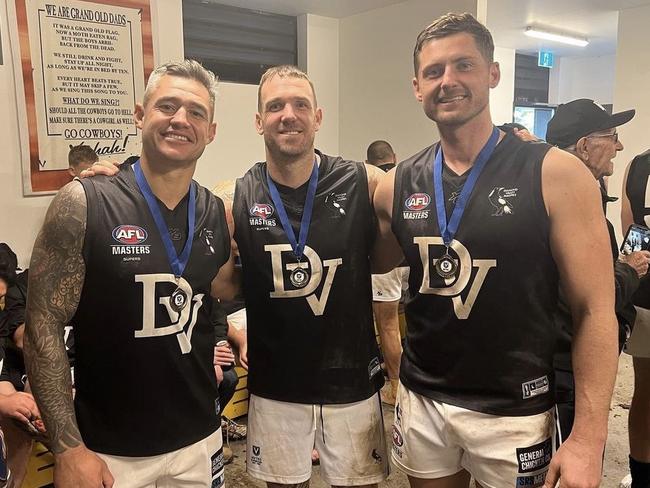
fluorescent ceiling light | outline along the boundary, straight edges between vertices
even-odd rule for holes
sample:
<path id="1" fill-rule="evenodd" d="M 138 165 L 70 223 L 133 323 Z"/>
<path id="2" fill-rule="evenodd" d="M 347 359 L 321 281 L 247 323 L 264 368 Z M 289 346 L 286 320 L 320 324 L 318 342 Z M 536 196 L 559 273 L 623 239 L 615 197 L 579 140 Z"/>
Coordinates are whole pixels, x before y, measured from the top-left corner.
<path id="1" fill-rule="evenodd" d="M 588 45 L 589 43 L 587 39 L 553 33 L 542 30 L 528 26 L 525 30 L 525 35 L 536 38 L 558 42 L 577 46 L 584 47 Z"/>

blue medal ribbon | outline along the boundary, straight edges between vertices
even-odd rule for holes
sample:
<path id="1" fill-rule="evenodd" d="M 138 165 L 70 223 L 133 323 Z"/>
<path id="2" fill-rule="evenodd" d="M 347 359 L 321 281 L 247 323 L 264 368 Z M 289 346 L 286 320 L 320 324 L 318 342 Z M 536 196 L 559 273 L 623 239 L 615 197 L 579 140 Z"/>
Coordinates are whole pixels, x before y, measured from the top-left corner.
<path id="1" fill-rule="evenodd" d="M 458 198 L 455 203 L 451 217 L 448 222 L 445 206 L 442 177 L 442 169 L 444 158 L 441 144 L 437 147 L 433 170 L 433 181 L 438 222 L 440 232 L 445 246 L 448 248 L 453 240 L 458 229 L 463 214 L 476 183 L 482 171 L 493 152 L 497 144 L 499 137 L 499 131 L 497 127 L 493 127 L 492 134 L 484 146 L 479 153 Z"/>
<path id="2" fill-rule="evenodd" d="M 195 222 L 196 200 L 196 191 L 194 181 L 191 182 L 189 195 L 188 210 L 188 233 L 185 245 L 179 257 L 175 249 L 170 236 L 169 231 L 160 210 L 159 205 L 144 175 L 140 166 L 140 159 L 133 166 L 134 171 L 137 184 L 146 201 L 151 214 L 154 220 L 165 249 L 169 263 L 176 278 L 181 277 L 188 262 L 193 242 Z"/>
<path id="3" fill-rule="evenodd" d="M 277 210 L 281 224 L 287 236 L 293 251 L 298 261 L 302 259 L 304 248 L 306 244 L 313 208 L 318 180 L 319 169 L 315 158 L 310 178 L 302 215 L 298 241 L 296 241 L 295 234 L 290 222 L 276 185 L 271 178 L 267 169 L 266 176 L 270 194 L 273 202 Z"/>

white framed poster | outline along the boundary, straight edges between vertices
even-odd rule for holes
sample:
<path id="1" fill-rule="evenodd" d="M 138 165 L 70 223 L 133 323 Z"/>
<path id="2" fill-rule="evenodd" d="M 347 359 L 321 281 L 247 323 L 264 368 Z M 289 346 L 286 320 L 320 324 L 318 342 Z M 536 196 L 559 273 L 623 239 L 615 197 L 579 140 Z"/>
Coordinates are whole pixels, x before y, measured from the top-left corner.
<path id="1" fill-rule="evenodd" d="M 103 159 L 124 160 L 128 155 L 140 153 L 140 138 L 132 117 L 136 101 L 142 100 L 146 78 L 153 68 L 153 54 L 149 0 L 7 0 L 10 14 L 13 5 L 16 22 L 12 38 L 21 142 L 21 158 L 23 170 L 23 194 L 28 195 L 48 194 L 56 191 L 70 180 L 67 156 L 71 146 L 88 145 Z"/>

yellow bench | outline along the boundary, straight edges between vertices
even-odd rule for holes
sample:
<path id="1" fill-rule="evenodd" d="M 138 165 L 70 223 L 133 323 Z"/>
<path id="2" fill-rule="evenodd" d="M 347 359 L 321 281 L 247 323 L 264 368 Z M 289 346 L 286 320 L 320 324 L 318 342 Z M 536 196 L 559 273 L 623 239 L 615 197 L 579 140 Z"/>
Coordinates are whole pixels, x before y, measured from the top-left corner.
<path id="1" fill-rule="evenodd" d="M 248 402 L 249 394 L 247 388 L 247 380 L 248 372 L 244 369 L 240 367 L 236 367 L 235 369 L 238 375 L 239 379 L 236 390 L 231 400 L 222 413 L 226 417 L 230 419 L 235 419 L 247 414 L 248 410 Z"/>

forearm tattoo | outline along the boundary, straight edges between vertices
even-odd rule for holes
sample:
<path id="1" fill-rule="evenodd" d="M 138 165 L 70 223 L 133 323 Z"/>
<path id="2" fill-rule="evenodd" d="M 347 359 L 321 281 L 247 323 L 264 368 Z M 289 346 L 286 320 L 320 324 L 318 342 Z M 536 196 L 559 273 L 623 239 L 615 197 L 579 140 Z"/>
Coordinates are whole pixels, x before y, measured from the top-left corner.
<path id="1" fill-rule="evenodd" d="M 46 426 L 50 449 L 56 454 L 81 444 L 82 440 L 76 421 L 73 404 L 70 370 L 63 339 L 65 326 L 69 323 L 78 305 L 84 280 L 85 268 L 82 252 L 86 226 L 86 199 L 82 186 L 77 182 L 73 182 L 62 189 L 55 198 L 49 208 L 42 228 L 35 242 L 30 266 L 24 353 L 30 384 Z"/>

